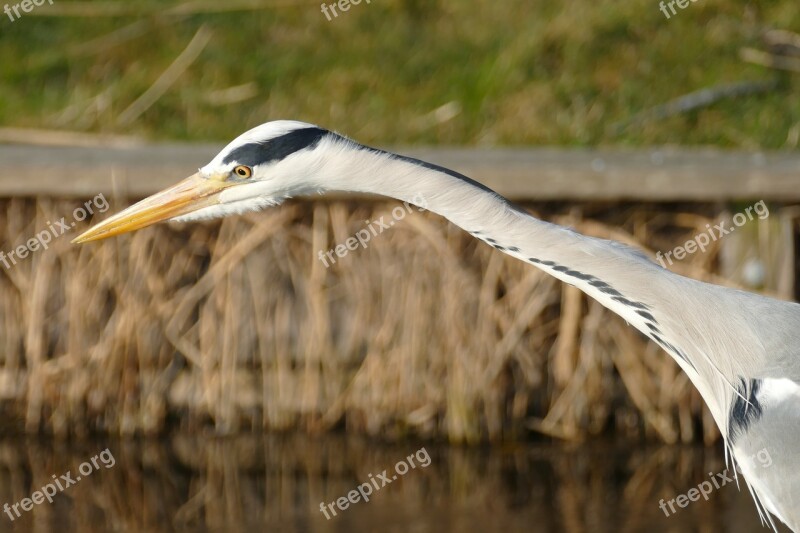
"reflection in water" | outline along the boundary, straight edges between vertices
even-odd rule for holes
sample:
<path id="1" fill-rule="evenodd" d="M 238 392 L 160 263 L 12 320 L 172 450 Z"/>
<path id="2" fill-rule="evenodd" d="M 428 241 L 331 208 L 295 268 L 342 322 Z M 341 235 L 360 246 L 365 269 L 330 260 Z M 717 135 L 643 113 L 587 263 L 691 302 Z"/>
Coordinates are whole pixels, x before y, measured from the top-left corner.
<path id="1" fill-rule="evenodd" d="M 0 515 L 0 531 L 82 532 L 119 531 L 347 531 L 430 532 L 449 531 L 634 532 L 643 531 L 761 531 L 756 511 L 746 490 L 738 491 L 734 485 L 725 486 L 668 518 L 658 506 L 659 500 L 674 498 L 725 468 L 719 447 L 636 447 L 603 443 L 579 446 L 560 444 L 508 444 L 495 447 L 465 448 L 412 442 L 388 444 L 338 436 L 316 439 L 306 436 L 245 436 L 222 439 L 180 434 L 161 441 L 94 441 L 70 444 L 8 439 L 0 442 L 0 504 L 19 502 L 53 480 L 52 476 L 77 471 L 79 465 L 108 447 L 116 460 L 114 467 L 100 469 L 56 496 L 52 505 L 45 502 L 12 523 L 6 514 Z M 319 507 L 321 502 L 333 502 L 386 469 L 391 475 L 396 464 L 423 446 L 432 460 L 427 468 L 418 467 L 373 494 L 369 503 L 361 501 L 327 521 Z"/>

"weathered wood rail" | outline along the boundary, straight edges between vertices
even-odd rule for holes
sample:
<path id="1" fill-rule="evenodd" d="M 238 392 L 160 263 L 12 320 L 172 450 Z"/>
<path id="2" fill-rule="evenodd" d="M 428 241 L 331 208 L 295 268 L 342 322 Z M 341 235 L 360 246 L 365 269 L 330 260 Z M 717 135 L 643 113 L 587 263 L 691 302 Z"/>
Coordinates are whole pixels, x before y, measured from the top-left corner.
<path id="1" fill-rule="evenodd" d="M 800 201 L 800 153 L 782 152 L 749 152 L 678 148 L 626 149 L 500 148 L 400 148 L 400 152 L 454 169 L 486 184 L 509 198 L 517 200 L 577 200 L 706 201 L 748 199 L 778 200 L 784 202 Z M 212 158 L 222 146 L 214 144 L 176 144 L 172 143 L 120 147 L 0 145 L 0 197 L 34 196 L 83 197 L 100 193 L 136 197 L 148 195 L 184 177 Z"/>

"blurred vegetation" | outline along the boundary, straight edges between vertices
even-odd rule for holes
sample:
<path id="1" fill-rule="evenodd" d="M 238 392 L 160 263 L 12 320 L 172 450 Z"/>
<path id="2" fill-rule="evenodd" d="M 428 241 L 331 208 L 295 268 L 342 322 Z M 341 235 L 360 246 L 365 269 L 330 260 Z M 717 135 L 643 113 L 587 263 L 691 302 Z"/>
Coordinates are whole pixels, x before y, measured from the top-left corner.
<path id="1" fill-rule="evenodd" d="M 797 76 L 745 63 L 738 55 L 742 46 L 758 47 L 765 29 L 800 29 L 800 7 L 796 1 L 700 0 L 667 20 L 654 0 L 474 0 L 377 0 L 359 4 L 329 22 L 317 2 L 266 1 L 274 7 L 215 13 L 176 8 L 180 2 L 71 2 L 59 0 L 13 22 L 0 15 L 0 125 L 133 134 L 154 138 L 224 140 L 268 119 L 291 118 L 317 123 L 367 142 L 449 144 L 709 144 L 747 149 L 796 147 L 800 120 Z M 725 83 L 776 78 L 778 87 L 763 94 L 724 100 L 700 110 L 642 124 L 615 134 L 611 125 L 631 119 L 635 114 L 690 92 Z M 144 93 L 179 55 L 204 23 L 213 33 L 209 43 L 169 89 L 130 124 L 120 123 L 119 114 Z M 75 16 L 69 8 L 81 8 L 83 15 Z"/>

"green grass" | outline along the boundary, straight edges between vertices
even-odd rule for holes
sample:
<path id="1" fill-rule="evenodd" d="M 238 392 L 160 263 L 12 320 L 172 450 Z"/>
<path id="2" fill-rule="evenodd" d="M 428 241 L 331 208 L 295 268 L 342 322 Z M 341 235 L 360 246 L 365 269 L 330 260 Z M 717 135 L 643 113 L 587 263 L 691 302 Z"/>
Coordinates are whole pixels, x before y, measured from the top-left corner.
<path id="1" fill-rule="evenodd" d="M 800 119 L 799 75 L 780 73 L 741 62 L 738 50 L 744 46 L 760 47 L 761 32 L 772 27 L 800 31 L 800 6 L 796 0 L 753 2 L 734 0 L 699 0 L 667 21 L 655 0 L 430 0 L 376 0 L 359 4 L 329 23 L 315 2 L 248 12 L 176 17 L 163 14 L 174 2 L 130 2 L 143 10 L 140 15 L 89 18 L 25 16 L 14 23 L 0 16 L 0 121 L 1 125 L 134 134 L 156 139 L 225 140 L 254 125 L 271 119 L 294 118 L 333 128 L 366 142 L 512 145 L 531 144 L 588 145 L 703 144 L 745 148 L 795 148 Z M 630 118 L 636 113 L 695 90 L 718 84 L 777 76 L 783 81 L 772 93 L 723 101 L 702 110 L 633 127 L 618 135 L 611 132 L 611 125 Z M 205 22 L 213 31 L 212 41 L 179 80 L 130 127 L 116 126 L 116 117 L 158 78 Z M 83 53 L 74 48 L 139 20 L 145 23 L 141 36 Z M 250 82 L 257 89 L 253 98 L 225 105 L 209 103 L 209 93 Z"/>

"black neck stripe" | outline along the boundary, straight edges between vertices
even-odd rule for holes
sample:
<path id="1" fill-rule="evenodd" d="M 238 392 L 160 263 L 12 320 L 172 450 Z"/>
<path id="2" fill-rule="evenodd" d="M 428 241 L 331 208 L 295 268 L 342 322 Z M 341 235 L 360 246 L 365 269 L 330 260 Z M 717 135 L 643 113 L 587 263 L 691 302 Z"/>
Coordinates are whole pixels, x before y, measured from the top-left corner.
<path id="1" fill-rule="evenodd" d="M 280 160 L 300 150 L 314 148 L 329 131 L 315 127 L 309 127 L 295 130 L 262 143 L 255 142 L 242 145 L 231 151 L 223 160 L 223 164 L 235 162 L 252 167 L 258 165 Z"/>

